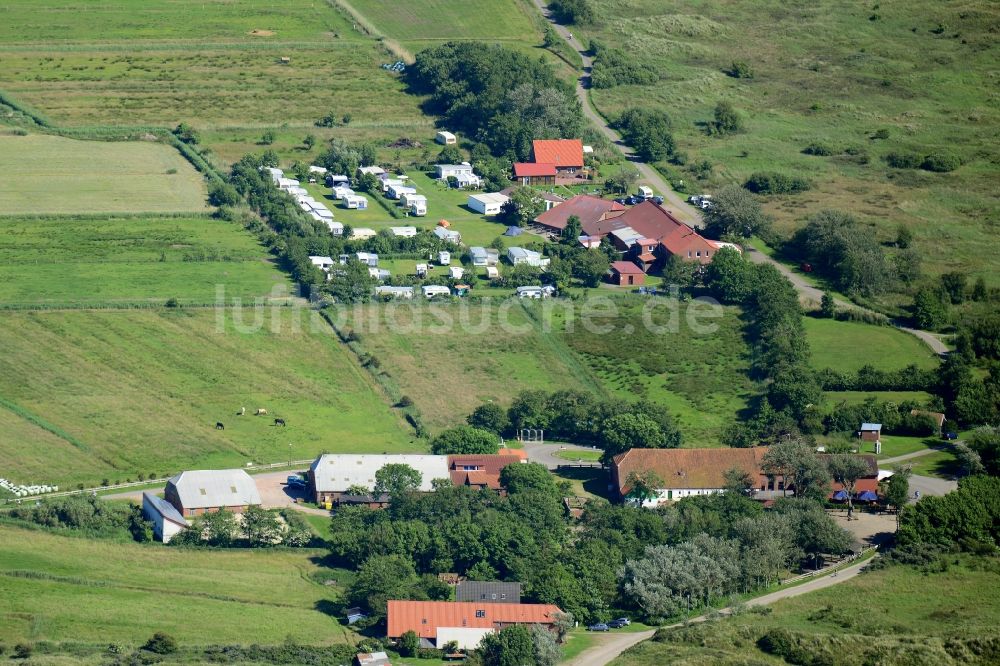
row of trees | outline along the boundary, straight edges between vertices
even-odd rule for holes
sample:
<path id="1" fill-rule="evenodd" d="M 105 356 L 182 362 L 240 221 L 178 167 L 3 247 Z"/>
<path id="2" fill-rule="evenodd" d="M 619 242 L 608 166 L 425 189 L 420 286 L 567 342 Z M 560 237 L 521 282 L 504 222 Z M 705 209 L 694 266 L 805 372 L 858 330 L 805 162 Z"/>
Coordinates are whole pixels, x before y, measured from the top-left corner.
<path id="1" fill-rule="evenodd" d="M 938 370 L 922 370 L 915 363 L 898 370 L 882 370 L 869 365 L 862 366 L 855 372 L 839 371 L 829 368 L 818 371 L 817 377 L 823 389 L 829 391 L 932 391 L 938 381 Z"/>
<path id="2" fill-rule="evenodd" d="M 544 429 L 547 439 L 599 446 L 604 450 L 603 460 L 607 462 L 614 456 L 631 448 L 673 448 L 681 445 L 681 435 L 668 413 L 661 406 L 650 403 L 597 398 L 590 393 L 571 390 L 552 392 L 531 390 L 520 393 L 506 410 L 496 403 L 488 402 L 476 408 L 468 418 L 469 425 L 492 432 L 511 436 L 521 429 Z"/>
<path id="3" fill-rule="evenodd" d="M 271 547 L 281 545 L 292 547 L 306 547 L 314 541 L 313 533 L 301 517 L 291 512 L 281 515 L 274 511 L 262 509 L 258 506 L 251 506 L 238 517 L 233 513 L 224 509 L 200 515 L 193 519 L 190 527 L 178 533 L 171 540 L 169 544 L 179 546 L 241 547 Z"/>
<path id="4" fill-rule="evenodd" d="M 9 514 L 14 518 L 51 528 L 79 531 L 89 535 L 107 538 L 131 538 L 137 541 L 150 541 L 153 537 L 151 524 L 143 517 L 141 508 L 137 505 L 107 502 L 94 496 L 67 496 L 30 505 L 17 505 Z"/>
<path id="5" fill-rule="evenodd" d="M 443 117 L 448 125 L 489 146 L 494 155 L 503 155 L 519 160 L 528 160 L 533 139 L 579 136 L 582 126 L 582 114 L 570 86 L 558 78 L 543 58 L 536 60 L 504 46 L 470 42 L 451 42 L 419 52 L 414 64 L 406 69 L 406 76 L 413 92 L 429 95 L 428 110 Z"/>

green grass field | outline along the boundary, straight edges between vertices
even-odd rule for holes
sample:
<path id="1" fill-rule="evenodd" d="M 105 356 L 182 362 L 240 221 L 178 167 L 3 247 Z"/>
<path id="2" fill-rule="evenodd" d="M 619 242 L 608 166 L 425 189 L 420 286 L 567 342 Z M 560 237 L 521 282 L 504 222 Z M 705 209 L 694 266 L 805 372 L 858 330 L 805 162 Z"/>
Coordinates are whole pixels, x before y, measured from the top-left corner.
<path id="1" fill-rule="evenodd" d="M 0 218 L 0 305 L 73 306 L 135 302 L 161 302 L 174 297 L 181 303 L 211 304 L 216 300 L 217 288 L 223 288 L 225 297 L 249 299 L 287 292 L 287 276 L 277 268 L 266 252 L 249 233 L 232 223 L 207 217 L 102 217 Z"/>
<path id="2" fill-rule="evenodd" d="M 254 144 L 269 127 L 282 135 L 278 151 L 291 159 L 310 159 L 301 146 L 302 137 L 311 132 L 321 140 L 340 135 L 383 142 L 406 135 L 433 139 L 433 122 L 419 111 L 420 98 L 406 94 L 398 76 L 382 70 L 379 65 L 396 59 L 381 43 L 363 34 L 332 2 L 277 6 L 258 0 L 236 3 L 187 0 L 148 3 L 131 0 L 110 6 L 80 5 L 69 0 L 43 0 L 40 4 L 17 0 L 0 8 L 0 53 L 5 65 L 0 72 L 0 89 L 60 126 L 116 125 L 170 127 L 184 121 L 205 132 L 204 142 L 224 164 L 261 147 Z M 316 128 L 313 123 L 331 112 L 338 120 L 350 115 L 350 126 L 331 129 Z"/>
<path id="3" fill-rule="evenodd" d="M 820 319 L 805 317 L 803 321 L 812 354 L 811 363 L 817 369 L 829 368 L 844 372 L 852 372 L 867 364 L 881 370 L 897 370 L 912 364 L 924 369 L 935 368 L 938 362 L 932 351 L 918 339 L 908 334 L 890 327 L 877 326 L 855 322 L 843 322 L 830 319 Z"/>
<path id="4" fill-rule="evenodd" d="M 544 332 L 533 323 L 519 302 L 510 299 L 499 304 L 469 302 L 466 309 L 451 305 L 429 306 L 418 303 L 412 306 L 368 306 L 345 313 L 344 328 L 356 330 L 361 335 L 361 347 L 379 359 L 381 370 L 388 373 L 404 395 L 409 396 L 420 410 L 428 427 L 438 429 L 459 424 L 480 403 L 491 400 L 506 406 L 521 391 L 529 389 L 557 390 L 565 388 L 596 389 L 594 380 L 572 356 L 556 335 Z M 388 328 L 387 322 L 393 322 L 395 330 Z"/>
<path id="5" fill-rule="evenodd" d="M 541 43 L 541 36 L 528 9 L 529 4 L 518 0 L 476 0 L 459 4 L 448 2 L 444 0 L 425 0 L 401 6 L 372 0 L 351 0 L 350 4 L 386 35 L 403 42 L 462 40 Z"/>
<path id="6" fill-rule="evenodd" d="M 145 545 L 71 537 L 0 524 L 0 595 L 6 600 L 0 614 L 0 639 L 10 646 L 19 641 L 47 641 L 85 644 L 103 652 L 112 641 L 136 648 L 157 630 L 172 634 L 182 646 L 240 643 L 281 644 L 288 636 L 304 644 L 319 645 L 350 641 L 353 635 L 319 609 L 336 596 L 338 587 L 323 585 L 312 577 L 321 569 L 311 561 L 321 551 L 207 551 L 174 549 L 158 544 Z"/>
<path id="7" fill-rule="evenodd" d="M 946 640 L 995 636 L 1000 614 L 1000 601 L 982 592 L 1000 585 L 1000 575 L 994 562 L 982 558 L 977 561 L 965 559 L 963 565 L 950 565 L 946 572 L 926 574 L 916 569 L 902 566 L 866 574 L 830 588 L 774 603 L 771 615 L 748 614 L 666 633 L 661 640 L 647 641 L 630 650 L 611 663 L 615 666 L 651 666 L 663 664 L 783 664 L 787 662 L 760 651 L 755 642 L 770 629 L 783 628 L 805 634 L 810 640 L 809 655 L 834 665 L 864 663 L 863 652 L 874 649 L 891 656 L 885 663 L 990 663 L 973 658 L 952 660 L 942 647 Z"/>
<path id="8" fill-rule="evenodd" d="M 691 162 L 710 161 L 714 175 L 702 182 L 681 168 L 670 167 L 672 180 L 683 179 L 690 190 L 711 191 L 731 182 L 742 182 L 755 170 L 774 170 L 807 177 L 815 186 L 806 194 L 772 199 L 765 204 L 783 233 L 797 228 L 807 214 L 827 208 L 846 210 L 877 226 L 881 240 L 894 238 L 898 224 L 912 229 L 927 272 L 933 274 L 961 268 L 996 284 L 1000 265 L 989 244 L 1000 207 L 996 184 L 998 173 L 995 148 L 982 146 L 982 136 L 995 134 L 1000 114 L 991 99 L 996 58 L 996 8 L 988 3 L 941 4 L 930 0 L 891 4 L 845 5 L 834 0 L 811 2 L 684 0 L 667 6 L 655 0 L 623 0 L 596 4 L 595 26 L 573 26 L 574 33 L 624 50 L 639 65 L 660 75 L 655 83 L 592 90 L 592 98 L 603 115 L 613 118 L 630 105 L 664 108 L 672 116 L 676 140 Z M 899 150 L 927 154 L 938 151 L 955 153 L 964 164 L 951 174 L 888 169 L 882 156 Z M 697 124 L 711 119 L 717 101 L 728 100 L 746 117 L 747 132 L 727 138 L 708 137 Z M 733 79 L 724 73 L 734 61 L 745 61 L 755 73 L 752 79 Z M 805 155 L 801 151 L 812 142 L 826 142 L 839 154 L 826 157 Z M 889 130 L 888 139 L 873 139 L 876 130 Z"/>
<path id="9" fill-rule="evenodd" d="M 650 400 L 667 408 L 674 417 L 684 436 L 684 446 L 721 446 L 722 429 L 734 422 L 755 389 L 748 378 L 749 352 L 742 337 L 742 325 L 736 308 L 723 308 L 721 318 L 704 321 L 718 326 L 714 333 L 696 334 L 687 321 L 687 305 L 682 304 L 676 330 L 672 332 L 656 333 L 644 326 L 642 305 L 651 305 L 652 301 L 631 299 L 614 302 L 619 311 L 615 316 L 593 318 L 596 325 L 613 327 L 612 333 L 594 333 L 577 324 L 573 332 L 563 331 L 565 343 L 583 358 L 611 392 L 618 397 Z M 651 311 L 652 321 L 659 325 L 666 325 L 668 316 L 665 301 Z"/>
<path id="10" fill-rule="evenodd" d="M 324 323 L 313 332 L 304 312 L 289 307 L 260 312 L 259 329 L 253 313 L 210 309 L 139 311 L 4 313 L 0 330 L 0 397 L 9 405 L 0 410 L 32 415 L 48 424 L 59 440 L 43 456 L 38 453 L 34 429 L 23 424 L 0 440 L 5 477 L 35 483 L 83 483 L 95 485 L 104 478 L 119 482 L 142 474 L 164 474 L 184 469 L 238 467 L 250 461 L 265 462 L 309 458 L 323 451 L 394 452 L 421 450 L 400 419 Z M 269 417 L 249 416 L 258 407 L 268 408 Z M 286 428 L 272 426 L 273 417 L 285 418 Z M 249 415 L 238 418 L 234 413 L 245 406 Z M 226 430 L 215 430 L 216 421 L 224 422 Z M 82 459 L 90 462 L 79 466 L 70 463 Z"/>
<path id="11" fill-rule="evenodd" d="M 0 215 L 21 215 L 203 211 L 207 209 L 204 180 L 172 146 L 148 142 L 119 142 L 83 141 L 44 135 L 17 136 L 0 134 L 0 169 L 5 175 L 0 182 Z"/>

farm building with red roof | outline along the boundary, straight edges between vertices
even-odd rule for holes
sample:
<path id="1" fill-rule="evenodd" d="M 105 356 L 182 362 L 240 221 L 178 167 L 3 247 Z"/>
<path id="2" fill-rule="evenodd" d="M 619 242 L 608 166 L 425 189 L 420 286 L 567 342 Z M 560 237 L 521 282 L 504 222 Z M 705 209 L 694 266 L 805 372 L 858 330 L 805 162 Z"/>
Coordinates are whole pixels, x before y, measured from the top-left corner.
<path id="1" fill-rule="evenodd" d="M 556 166 L 552 163 L 514 163 L 513 167 L 515 179 L 522 185 L 528 186 L 537 185 L 554 185 L 557 173 Z"/>
<path id="2" fill-rule="evenodd" d="M 642 268 L 636 264 L 630 261 L 616 261 L 611 264 L 609 271 L 609 278 L 611 283 L 621 286 L 632 286 L 643 285 L 645 280 L 645 274 Z"/>
<path id="3" fill-rule="evenodd" d="M 557 606 L 549 604 L 530 604 L 388 600 L 387 605 L 387 636 L 391 639 L 398 639 L 409 630 L 415 632 L 424 645 L 432 645 L 439 648 L 449 641 L 458 641 L 460 649 L 472 649 L 478 646 L 483 637 L 512 625 L 540 625 L 551 629 L 561 611 Z"/>
<path id="4" fill-rule="evenodd" d="M 588 235 L 595 235 L 590 230 L 604 220 L 623 214 L 627 208 L 615 202 L 588 195 L 578 195 L 546 211 L 535 218 L 534 222 L 552 231 L 561 232 L 566 226 L 569 217 L 575 216 L 580 220 L 584 233 Z"/>

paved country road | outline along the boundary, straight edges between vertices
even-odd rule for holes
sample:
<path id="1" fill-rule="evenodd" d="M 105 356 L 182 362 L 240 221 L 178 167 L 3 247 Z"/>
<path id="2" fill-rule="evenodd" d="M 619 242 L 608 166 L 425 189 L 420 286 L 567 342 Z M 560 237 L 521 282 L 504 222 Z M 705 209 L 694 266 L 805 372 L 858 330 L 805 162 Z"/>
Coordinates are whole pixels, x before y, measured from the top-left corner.
<path id="1" fill-rule="evenodd" d="M 639 171 L 643 180 L 664 196 L 664 208 L 681 221 L 693 227 L 702 228 L 703 221 L 699 210 L 689 204 L 673 190 L 661 174 L 649 165 L 639 160 L 634 151 L 597 111 L 591 102 L 589 94 L 593 61 L 587 50 L 568 28 L 555 22 L 544 0 L 533 0 L 535 5 L 556 31 L 582 57 L 583 71 L 577 82 L 576 91 L 584 116 L 618 147 L 625 156 Z M 750 247 L 747 251 L 748 258 L 755 263 L 767 263 L 776 267 L 793 285 L 802 301 L 817 304 L 821 302 L 823 291 L 813 286 L 788 267 L 769 256 Z M 919 338 L 938 355 L 948 354 L 948 347 L 935 335 L 926 331 L 908 328 L 893 321 L 894 326 Z M 837 299 L 838 307 L 871 311 L 852 303 Z"/>
<path id="2" fill-rule="evenodd" d="M 865 560 L 861 562 L 849 565 L 836 573 L 818 577 L 801 584 L 781 590 L 747 601 L 746 606 L 766 606 L 781 600 L 798 596 L 845 582 L 857 576 L 871 560 Z M 603 641 L 599 645 L 584 651 L 571 660 L 564 663 L 568 666 L 603 666 L 614 660 L 624 651 L 638 643 L 654 636 L 654 630 L 632 634 L 614 634 L 613 638 Z M 708 614 L 690 619 L 689 623 L 699 623 L 709 620 Z M 733 611 L 730 607 L 719 611 L 720 615 L 729 615 Z M 682 627 L 686 623 L 675 623 L 664 628 L 669 629 Z"/>

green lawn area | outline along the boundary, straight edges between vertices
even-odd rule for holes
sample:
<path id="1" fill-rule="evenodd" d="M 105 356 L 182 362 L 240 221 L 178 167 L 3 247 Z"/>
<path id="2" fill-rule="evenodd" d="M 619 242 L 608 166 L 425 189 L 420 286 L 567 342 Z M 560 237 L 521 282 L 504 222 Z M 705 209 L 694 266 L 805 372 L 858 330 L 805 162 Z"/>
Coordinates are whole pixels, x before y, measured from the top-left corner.
<path id="1" fill-rule="evenodd" d="M 769 615 L 749 614 L 662 633 L 660 640 L 647 641 L 630 650 L 611 663 L 615 666 L 657 666 L 668 663 L 685 664 L 782 664 L 787 663 L 761 651 L 756 643 L 769 629 L 782 628 L 801 633 L 808 642 L 808 654 L 832 664 L 864 663 L 864 654 L 892 654 L 891 663 L 986 663 L 977 661 L 953 661 L 943 648 L 946 640 L 965 640 L 993 636 L 1000 617 L 1000 604 L 994 595 L 983 595 L 983 591 L 1000 586 L 1000 572 L 986 560 L 980 560 L 971 566 L 973 560 L 963 558 L 961 565 L 950 564 L 946 572 L 928 574 L 904 565 L 866 574 L 830 588 L 774 603 Z M 858 603 L 844 603 L 847 598 Z"/>
<path id="2" fill-rule="evenodd" d="M 0 437 L 0 459 L 5 461 L 4 476 L 26 483 L 96 484 L 104 478 L 121 482 L 140 473 L 161 475 L 185 469 L 239 467 L 250 461 L 265 462 L 310 458 L 321 452 L 415 452 L 423 448 L 353 357 L 322 322 L 313 327 L 305 311 L 289 308 L 261 310 L 258 329 L 253 312 L 183 308 L 176 310 L 5 313 L 0 328 L 0 399 L 0 412 L 8 411 L 54 434 L 53 448 L 40 455 L 35 427 L 23 424 L 11 436 Z M 259 406 L 269 410 L 269 417 L 249 416 Z M 272 426 L 273 416 L 287 420 L 286 428 Z M 247 407 L 247 417 L 234 416 L 241 407 Z M 223 422 L 226 430 L 215 430 L 215 422 Z M 71 464 L 84 458 L 85 465 Z"/>
<path id="3" fill-rule="evenodd" d="M 207 209 L 204 179 L 173 147 L 153 142 L 118 142 L 84 141 L 46 135 L 30 134 L 26 136 L 0 133 L 0 169 L 5 175 L 0 181 L 0 216 L 11 215 L 77 214 L 127 212 L 199 212 Z"/>
<path id="4" fill-rule="evenodd" d="M 897 370 L 912 364 L 924 369 L 937 367 L 937 358 L 930 349 L 915 337 L 891 327 L 876 326 L 857 322 L 843 322 L 834 320 L 805 317 L 803 321 L 812 354 L 811 363 L 817 369 L 831 368 L 841 372 L 853 372 L 867 364 L 881 370 Z"/>
<path id="5" fill-rule="evenodd" d="M 354 640 L 354 635 L 321 610 L 334 598 L 336 587 L 325 586 L 312 579 L 321 570 L 312 560 L 323 551 L 254 551 L 248 550 L 214 551 L 177 549 L 159 544 L 136 544 L 65 536 L 0 524 L 0 595 L 5 599 L 0 615 L 0 638 L 9 646 L 21 641 L 44 641 L 78 643 L 103 651 L 109 643 L 120 642 L 136 648 L 157 630 L 171 634 L 184 646 L 242 643 L 280 644 L 289 637 L 301 643 L 326 645 Z"/>
<path id="6" fill-rule="evenodd" d="M 892 465 L 894 467 L 905 465 L 909 466 L 913 474 L 947 479 L 951 479 L 961 474 L 962 470 L 953 451 L 949 447 L 942 450 Z"/>
<path id="7" fill-rule="evenodd" d="M 74 306 L 128 302 L 162 302 L 174 297 L 181 303 L 212 304 L 221 288 L 226 299 L 288 295 L 287 276 L 276 267 L 268 254 L 250 234 L 236 224 L 204 216 L 172 217 L 0 218 L 0 305 Z"/>
<path id="8" fill-rule="evenodd" d="M 569 461 L 580 461 L 589 462 L 598 461 L 601 457 L 602 451 L 596 450 L 592 451 L 574 450 L 562 450 L 554 452 L 554 455 L 559 458 Z"/>
<path id="9" fill-rule="evenodd" d="M 478 40 L 492 42 L 522 41 L 541 43 L 541 35 L 528 11 L 528 5 L 518 0 L 473 0 L 460 4 L 451 3 L 443 0 L 425 0 L 400 6 L 372 0 L 352 0 L 351 4 L 383 33 L 404 43 L 416 41 Z"/>
<path id="10" fill-rule="evenodd" d="M 766 198 L 765 210 L 775 218 L 775 228 L 784 236 L 801 226 L 808 215 L 826 209 L 848 211 L 876 227 L 880 241 L 892 241 L 900 224 L 912 229 L 925 272 L 932 275 L 959 269 L 998 285 L 1000 261 L 990 249 L 1000 202 L 997 191 L 998 165 L 981 147 L 983 136 L 993 134 L 1000 123 L 1000 111 L 990 102 L 995 65 L 995 11 L 984 5 L 948 5 L 922 0 L 886 7 L 846 5 L 835 0 L 737 3 L 726 0 L 685 0 L 667 5 L 657 0 L 623 0 L 613 3 L 594 3 L 596 18 L 591 24 L 571 28 L 586 43 L 591 37 L 625 51 L 627 60 L 658 75 L 648 84 L 594 88 L 590 95 L 601 113 L 612 120 L 631 105 L 668 109 L 676 142 L 690 165 L 707 160 L 714 169 L 701 181 L 689 169 L 663 163 L 662 168 L 673 182 L 683 179 L 688 190 L 712 192 L 729 183 L 742 183 L 755 171 L 771 170 L 806 177 L 813 187 L 804 194 Z M 937 152 L 958 155 L 963 164 L 951 173 L 890 169 L 883 158 L 893 151 L 926 155 Z M 746 131 L 729 137 L 710 136 L 703 128 L 720 99 L 730 102 L 745 119 Z M 726 76 L 734 61 L 745 62 L 753 72 L 752 79 Z M 806 155 L 802 150 L 812 142 L 824 142 L 833 149 L 830 156 Z"/>
<path id="11" fill-rule="evenodd" d="M 598 390 L 595 381 L 569 352 L 556 334 L 543 332 L 527 315 L 523 304 L 515 300 L 468 303 L 468 309 L 449 304 L 428 305 L 418 301 L 410 305 L 370 305 L 343 313 L 343 327 L 360 333 L 360 346 L 380 360 L 380 367 L 419 408 L 427 425 L 433 429 L 458 425 L 480 403 L 491 400 L 506 406 L 521 391 L 529 389 L 556 390 L 569 387 Z"/>
<path id="12" fill-rule="evenodd" d="M 747 376 L 750 355 L 742 336 L 742 325 L 736 308 L 723 308 L 721 317 L 709 321 L 718 328 L 700 335 L 690 327 L 686 314 L 688 305 L 682 303 L 676 330 L 652 331 L 644 326 L 642 307 L 651 303 L 636 296 L 615 301 L 617 315 L 592 318 L 594 326 L 611 326 L 610 333 L 595 333 L 577 323 L 571 332 L 563 325 L 562 336 L 568 346 L 583 358 L 609 391 L 618 397 L 650 400 L 665 407 L 677 422 L 684 436 L 684 447 L 722 446 L 723 429 L 734 421 L 755 390 Z M 666 325 L 669 316 L 665 298 L 661 306 L 651 309 L 651 320 L 658 325 Z"/>

